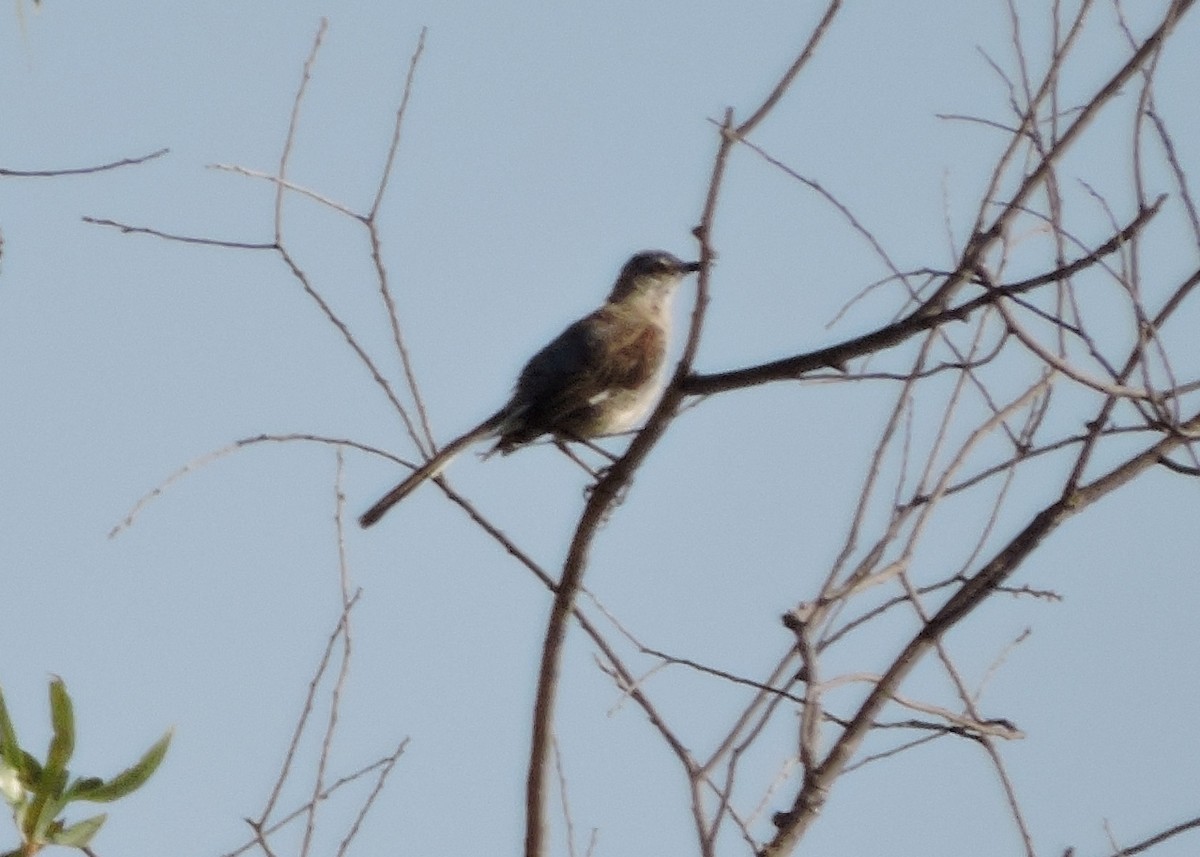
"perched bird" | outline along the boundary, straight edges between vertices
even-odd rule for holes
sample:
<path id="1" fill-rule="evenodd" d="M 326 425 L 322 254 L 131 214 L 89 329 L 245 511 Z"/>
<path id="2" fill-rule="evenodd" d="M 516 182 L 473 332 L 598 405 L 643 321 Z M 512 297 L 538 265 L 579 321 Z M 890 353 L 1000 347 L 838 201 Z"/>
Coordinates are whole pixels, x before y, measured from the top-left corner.
<path id="1" fill-rule="evenodd" d="M 372 526 L 391 508 L 427 480 L 438 475 L 452 459 L 469 446 L 484 439 L 498 438 L 489 453 L 506 454 L 548 433 L 561 441 L 582 440 L 632 429 L 650 410 L 657 398 L 671 324 L 670 305 L 676 287 L 686 274 L 699 270 L 700 262 L 685 262 L 662 250 L 636 253 L 624 266 L 603 306 L 575 322 L 529 360 L 521 372 L 510 400 L 497 412 L 447 445 L 360 516 L 361 527 Z"/>

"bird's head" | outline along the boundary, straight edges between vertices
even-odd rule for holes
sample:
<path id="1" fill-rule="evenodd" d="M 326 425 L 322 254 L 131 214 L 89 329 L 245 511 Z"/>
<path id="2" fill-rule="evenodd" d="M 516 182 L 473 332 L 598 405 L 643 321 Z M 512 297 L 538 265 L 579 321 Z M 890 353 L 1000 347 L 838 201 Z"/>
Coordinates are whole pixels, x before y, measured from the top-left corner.
<path id="1" fill-rule="evenodd" d="M 665 251 L 643 251 L 632 256 L 622 269 L 609 298 L 610 302 L 621 301 L 633 295 L 643 295 L 654 298 L 666 297 L 687 274 L 698 271 L 701 266 L 699 262 L 685 262 Z"/>

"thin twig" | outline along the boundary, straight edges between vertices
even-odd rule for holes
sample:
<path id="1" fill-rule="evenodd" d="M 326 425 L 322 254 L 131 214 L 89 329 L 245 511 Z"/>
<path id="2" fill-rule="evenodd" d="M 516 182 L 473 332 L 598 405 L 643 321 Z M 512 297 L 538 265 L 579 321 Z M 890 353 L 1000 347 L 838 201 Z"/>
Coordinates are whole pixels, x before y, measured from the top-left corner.
<path id="1" fill-rule="evenodd" d="M 82 216 L 80 220 L 90 224 L 114 228 L 126 234 L 143 234 L 178 242 L 234 249 L 261 250 L 275 250 L 278 246 L 273 242 L 246 242 L 190 236 L 167 232 L 152 228 L 131 225 L 112 220 L 87 216 Z"/>
<path id="2" fill-rule="evenodd" d="M 249 446 L 265 443 L 307 442 L 356 449 L 410 467 L 416 466 L 397 458 L 385 450 L 345 438 L 338 438 L 306 433 L 262 434 L 237 440 L 230 444 L 202 455 L 188 462 L 169 475 L 139 499 L 120 521 L 108 533 L 108 538 L 113 538 L 132 525 L 149 504 L 164 494 L 166 490 L 187 476 L 218 460 Z"/>
<path id="3" fill-rule="evenodd" d="M 377 760 L 351 773 L 341 777 L 329 785 L 317 798 L 322 801 L 329 799 L 334 793 L 375 771 L 390 771 L 407 748 L 410 738 L 404 738 L 393 753 Z M 308 811 L 308 803 L 296 808 L 261 832 L 266 836 L 272 835 L 299 818 Z M 257 837 L 237 848 L 220 856 L 222 857 L 237 857 L 259 844 Z M 377 785 L 387 775 L 382 773 L 377 779 Z M 250 827 L 254 828 L 255 823 L 247 818 Z"/>
<path id="4" fill-rule="evenodd" d="M 170 148 L 162 148 L 146 155 L 132 158 L 127 158 L 95 166 L 46 170 L 19 170 L 0 168 L 0 177 L 28 178 L 33 177 L 55 177 L 73 175 L 82 175 L 96 173 L 133 165 L 141 164 L 165 155 L 170 152 Z"/>
<path id="5" fill-rule="evenodd" d="M 401 414 L 409 433 L 418 449 L 431 455 L 437 448 L 424 402 L 399 320 L 399 314 L 392 291 L 382 251 L 382 241 L 378 226 L 378 218 L 385 192 L 388 188 L 401 138 L 401 131 L 413 90 L 416 71 L 425 46 L 427 28 L 422 28 L 416 47 L 410 59 L 402 95 L 396 113 L 391 141 L 372 205 L 364 221 L 368 229 L 372 260 L 375 267 L 380 294 L 385 306 L 393 336 L 393 343 L 400 358 L 407 386 L 414 403 L 423 434 L 419 436 L 406 413 Z"/>
<path id="6" fill-rule="evenodd" d="M 233 173 L 242 176 L 264 180 L 284 189 L 307 197 L 339 213 L 357 220 L 362 220 L 363 216 L 355 212 L 345 205 L 327 197 L 311 189 L 283 179 L 276 175 L 236 165 L 215 163 L 207 165 L 209 169 Z"/>

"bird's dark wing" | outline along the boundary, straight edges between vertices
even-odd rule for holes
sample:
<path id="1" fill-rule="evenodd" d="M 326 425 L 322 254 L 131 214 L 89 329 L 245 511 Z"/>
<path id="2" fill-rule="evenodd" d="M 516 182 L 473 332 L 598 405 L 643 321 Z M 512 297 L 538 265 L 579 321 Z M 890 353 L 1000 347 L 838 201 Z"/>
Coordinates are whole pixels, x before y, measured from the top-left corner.
<path id="1" fill-rule="evenodd" d="M 604 361 L 604 342 L 597 329 L 593 314 L 575 322 L 529 360 L 519 376 L 514 393 L 514 400 L 529 404 L 534 404 L 558 399 L 582 378 L 595 374 Z"/>
<path id="2" fill-rule="evenodd" d="M 530 359 L 519 377 L 512 401 L 520 416 L 513 426 L 506 428 L 498 448 L 504 452 L 548 432 L 570 435 L 578 432 L 592 420 L 594 411 L 610 393 L 640 387 L 653 377 L 661 363 L 665 349 L 665 336 L 657 326 L 635 321 L 605 307 L 571 325 L 554 340 Z"/>

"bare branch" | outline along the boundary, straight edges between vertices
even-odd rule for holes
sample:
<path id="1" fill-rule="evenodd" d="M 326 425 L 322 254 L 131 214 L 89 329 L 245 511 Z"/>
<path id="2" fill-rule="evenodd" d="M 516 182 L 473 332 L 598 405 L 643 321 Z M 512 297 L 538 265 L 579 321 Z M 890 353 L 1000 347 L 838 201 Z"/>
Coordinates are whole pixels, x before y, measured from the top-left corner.
<path id="1" fill-rule="evenodd" d="M 99 165 L 84 167 L 47 170 L 19 170 L 0 168 L 0 177 L 28 178 L 33 177 L 53 177 L 91 174 L 144 163 L 156 159 L 169 153 L 170 148 L 163 148 L 145 155 L 132 158 L 127 158 Z"/>
<path id="2" fill-rule="evenodd" d="M 370 211 L 364 221 L 368 228 L 372 260 L 376 270 L 379 289 L 393 333 L 393 342 L 401 361 L 407 387 L 412 397 L 424 435 L 418 435 L 406 413 L 401 413 L 409 433 L 418 449 L 431 455 L 437 448 L 424 402 L 399 321 L 399 313 L 395 302 L 382 252 L 382 241 L 378 227 L 378 217 L 385 192 L 389 184 L 401 137 L 401 131 L 411 96 L 417 67 L 424 50 L 427 28 L 423 28 L 409 63 L 402 96 L 396 114 L 391 142 Z"/>
<path id="3" fill-rule="evenodd" d="M 247 177 L 261 179 L 272 183 L 276 186 L 305 196 L 339 213 L 357 220 L 362 220 L 363 216 L 355 212 L 345 205 L 329 198 L 313 190 L 283 179 L 272 174 L 235 165 L 225 164 L 209 164 L 208 169 L 228 172 Z"/>
<path id="4" fill-rule="evenodd" d="M 967 319 L 977 310 L 994 302 L 998 295 L 1015 295 L 1068 278 L 1116 251 L 1135 236 L 1159 210 L 1166 197 L 1161 195 L 1153 205 L 1140 211 L 1125 228 L 1090 253 L 1067 265 L 1042 275 L 1006 285 L 997 285 L 995 294 L 987 293 L 965 301 L 956 307 L 931 315 L 918 310 L 891 324 L 873 331 L 818 350 L 746 368 L 717 373 L 691 376 L 684 381 L 684 391 L 690 395 L 711 395 L 719 392 L 776 381 L 794 380 L 808 373 L 828 368 L 841 368 L 854 359 L 896 346 L 919 334 L 939 327 L 949 322 Z"/>
<path id="5" fill-rule="evenodd" d="M 82 220 L 89 224 L 114 228 L 126 234 L 143 234 L 177 242 L 213 246 L 232 249 L 263 250 L 277 250 L 276 244 L 263 242 L 254 243 L 189 236 L 171 233 L 147 227 L 134 226 L 111 220 L 84 216 Z"/>
<path id="6" fill-rule="evenodd" d="M 172 473 L 138 500 L 122 520 L 109 531 L 108 537 L 113 538 L 135 523 L 136 519 L 147 506 L 183 478 L 214 462 L 248 446 L 265 443 L 309 442 L 357 449 L 373 455 L 377 455 L 408 466 L 415 466 L 397 458 L 384 450 L 348 439 L 301 433 L 286 434 L 263 434 L 238 440 L 224 447 L 209 452 L 190 461 Z"/>
<path id="7" fill-rule="evenodd" d="M 1119 848 L 1114 851 L 1111 857 L 1133 857 L 1183 833 L 1198 829 L 1200 829 L 1200 816 L 1174 826 L 1132 845 Z"/>

